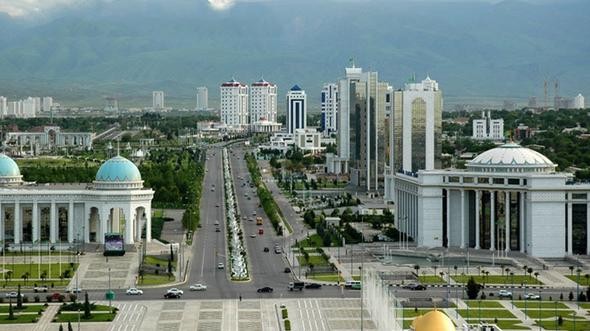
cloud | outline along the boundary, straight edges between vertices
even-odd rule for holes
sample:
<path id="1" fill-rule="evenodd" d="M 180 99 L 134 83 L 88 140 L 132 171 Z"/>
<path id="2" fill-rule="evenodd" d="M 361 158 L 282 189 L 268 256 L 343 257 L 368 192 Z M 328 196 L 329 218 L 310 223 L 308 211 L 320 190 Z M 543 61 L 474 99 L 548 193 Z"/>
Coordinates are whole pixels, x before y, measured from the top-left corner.
<path id="1" fill-rule="evenodd" d="M 226 10 L 230 8 L 235 4 L 235 0 L 208 0 L 209 4 L 213 9 L 218 10 Z"/>

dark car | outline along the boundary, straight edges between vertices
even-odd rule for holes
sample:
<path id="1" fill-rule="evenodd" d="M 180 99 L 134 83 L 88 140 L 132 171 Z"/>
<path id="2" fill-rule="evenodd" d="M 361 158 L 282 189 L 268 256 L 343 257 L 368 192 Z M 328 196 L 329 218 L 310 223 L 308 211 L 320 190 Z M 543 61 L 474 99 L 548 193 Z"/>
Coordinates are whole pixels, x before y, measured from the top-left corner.
<path id="1" fill-rule="evenodd" d="M 284 273 L 290 273 L 291 271 L 292 270 L 288 267 L 287 266 L 284 270 Z"/>
<path id="2" fill-rule="evenodd" d="M 308 283 L 310 284 L 306 284 L 305 287 L 307 289 L 319 289 L 323 286 L 321 284 L 313 283 Z"/>
<path id="3" fill-rule="evenodd" d="M 164 295 L 164 298 L 169 299 L 177 299 L 181 298 L 181 295 L 178 293 L 173 292 L 169 292 Z"/>
<path id="4" fill-rule="evenodd" d="M 420 290 L 426 290 L 426 287 L 424 285 L 420 284 L 408 284 L 403 287 L 404 289 L 415 290 L 413 291 Z"/>
<path id="5" fill-rule="evenodd" d="M 273 292 L 273 288 L 269 287 L 262 287 L 264 288 L 260 288 L 256 291 L 259 293 L 271 293 Z"/>
<path id="6" fill-rule="evenodd" d="M 265 252 L 269 252 L 269 248 L 268 247 L 264 247 L 263 251 Z"/>

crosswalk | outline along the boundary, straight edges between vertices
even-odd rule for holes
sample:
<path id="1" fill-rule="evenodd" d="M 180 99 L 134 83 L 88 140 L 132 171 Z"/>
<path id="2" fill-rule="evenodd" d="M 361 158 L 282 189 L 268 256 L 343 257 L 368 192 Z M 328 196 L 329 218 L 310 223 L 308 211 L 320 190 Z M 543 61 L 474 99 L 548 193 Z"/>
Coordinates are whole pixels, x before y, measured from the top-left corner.
<path id="1" fill-rule="evenodd" d="M 146 307 L 140 304 L 122 303 L 114 305 L 119 309 L 117 316 L 110 326 L 109 331 L 136 331 L 140 330 L 140 326 L 147 309 Z"/>

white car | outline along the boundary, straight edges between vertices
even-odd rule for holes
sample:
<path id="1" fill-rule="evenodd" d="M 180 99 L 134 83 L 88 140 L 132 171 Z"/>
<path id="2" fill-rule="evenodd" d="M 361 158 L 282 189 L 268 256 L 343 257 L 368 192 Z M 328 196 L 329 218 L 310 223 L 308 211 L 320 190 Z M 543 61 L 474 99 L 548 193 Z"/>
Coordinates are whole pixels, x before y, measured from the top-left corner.
<path id="1" fill-rule="evenodd" d="M 172 293 L 180 295 L 183 295 L 183 291 L 177 288 L 172 288 L 167 290 L 167 293 Z"/>
<path id="2" fill-rule="evenodd" d="M 189 287 L 189 289 L 192 291 L 205 291 L 207 288 L 207 286 L 202 284 L 194 284 Z"/>
<path id="3" fill-rule="evenodd" d="M 527 300 L 539 300 L 542 298 L 538 295 L 533 293 L 529 293 L 525 294 L 524 298 Z"/>
<path id="4" fill-rule="evenodd" d="M 48 291 L 48 287 L 44 285 L 40 285 L 42 286 L 36 286 L 33 288 L 34 292 L 46 292 Z"/>
<path id="5" fill-rule="evenodd" d="M 135 288 L 129 288 L 126 292 L 127 295 L 142 295 L 143 293 L 143 291 L 139 289 Z"/>
<path id="6" fill-rule="evenodd" d="M 254 233 L 249 236 L 252 238 L 256 238 L 257 235 Z"/>
<path id="7" fill-rule="evenodd" d="M 13 291 L 13 292 L 6 293 L 5 296 L 7 298 L 16 298 L 18 297 L 18 293 Z M 24 294 L 21 293 L 20 296 L 23 297 L 24 297 Z"/>
<path id="8" fill-rule="evenodd" d="M 70 289 L 66 292 L 69 293 L 82 293 L 82 289 L 80 288 L 73 288 L 71 289 Z"/>
<path id="9" fill-rule="evenodd" d="M 498 297 L 505 297 L 510 298 L 512 297 L 512 293 L 510 291 L 504 290 L 500 290 L 498 293 Z"/>
<path id="10" fill-rule="evenodd" d="M 224 264 L 220 262 L 219 264 L 218 262 L 217 268 L 220 269 L 224 269 Z"/>

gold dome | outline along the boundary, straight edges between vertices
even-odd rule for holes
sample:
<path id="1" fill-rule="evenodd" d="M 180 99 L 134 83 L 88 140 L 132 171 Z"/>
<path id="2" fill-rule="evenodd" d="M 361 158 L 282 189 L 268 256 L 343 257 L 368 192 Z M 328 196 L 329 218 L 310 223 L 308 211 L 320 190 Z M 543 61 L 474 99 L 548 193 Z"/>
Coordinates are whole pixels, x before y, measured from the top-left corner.
<path id="1" fill-rule="evenodd" d="M 415 318 L 412 322 L 411 325 L 411 329 L 413 330 L 417 330 L 417 328 L 421 318 L 422 318 L 422 315 L 421 314 Z"/>
<path id="2" fill-rule="evenodd" d="M 434 310 L 429 312 L 423 316 L 418 317 L 413 321 L 412 325 L 415 331 L 457 331 L 452 321 L 443 313 L 437 310 Z"/>

